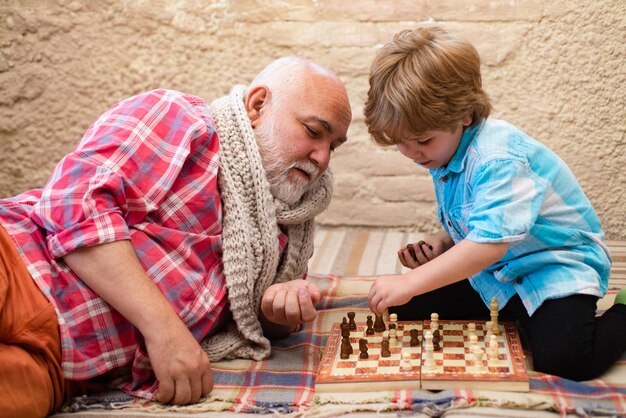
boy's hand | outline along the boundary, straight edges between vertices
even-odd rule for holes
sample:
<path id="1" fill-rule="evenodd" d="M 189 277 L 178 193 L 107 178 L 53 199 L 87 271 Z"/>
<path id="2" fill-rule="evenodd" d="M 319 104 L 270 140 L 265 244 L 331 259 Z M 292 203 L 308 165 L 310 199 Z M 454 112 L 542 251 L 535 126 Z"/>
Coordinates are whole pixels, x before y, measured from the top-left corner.
<path id="1" fill-rule="evenodd" d="M 317 313 L 314 305 L 318 302 L 321 296 L 320 289 L 314 284 L 305 280 L 293 280 L 288 282 L 273 284 L 264 293 L 261 304 L 261 309 L 262 313 L 266 319 L 275 324 L 282 325 L 297 325 L 303 322 L 310 322 L 316 317 Z"/>
<path id="2" fill-rule="evenodd" d="M 403 275 L 379 276 L 372 285 L 368 295 L 368 301 L 370 310 L 378 315 L 384 313 L 389 307 L 402 305 L 408 302 L 414 296 L 410 290 L 406 287 L 406 281 L 410 279 Z"/>
<path id="3" fill-rule="evenodd" d="M 442 254 L 450 248 L 453 244 L 453 243 L 449 236 L 444 232 L 441 232 L 433 236 L 426 237 L 425 240 L 421 240 L 416 243 L 409 243 L 406 247 L 402 248 L 398 251 L 398 257 L 402 265 L 408 268 L 413 269 L 428 262 Z"/>

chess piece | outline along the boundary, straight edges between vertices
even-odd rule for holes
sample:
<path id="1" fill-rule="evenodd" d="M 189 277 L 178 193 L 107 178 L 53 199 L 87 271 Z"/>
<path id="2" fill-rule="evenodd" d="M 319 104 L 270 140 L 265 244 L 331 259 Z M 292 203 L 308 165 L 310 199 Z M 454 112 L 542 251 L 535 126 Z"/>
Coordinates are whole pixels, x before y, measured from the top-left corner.
<path id="1" fill-rule="evenodd" d="M 410 332 L 410 346 L 413 347 L 419 346 L 419 340 L 418 336 L 419 332 L 417 329 L 411 329 Z"/>
<path id="2" fill-rule="evenodd" d="M 497 367 L 499 358 L 499 347 L 496 335 L 492 335 L 489 341 L 489 347 L 487 352 L 488 356 L 488 367 Z"/>
<path id="3" fill-rule="evenodd" d="M 388 332 L 389 332 L 389 340 L 390 346 L 394 347 L 398 345 L 397 332 L 398 331 L 394 328 L 390 328 Z"/>
<path id="4" fill-rule="evenodd" d="M 352 352 L 352 348 L 348 338 L 342 338 L 342 340 L 340 348 L 340 358 L 343 359 L 348 359 L 349 357 Z"/>
<path id="5" fill-rule="evenodd" d="M 423 366 L 425 371 L 433 371 L 436 367 L 435 368 L 434 354 L 433 356 L 434 347 L 432 342 L 433 336 L 431 331 L 427 330 L 424 335 L 424 362 Z"/>
<path id="6" fill-rule="evenodd" d="M 397 330 L 397 322 L 398 318 L 397 314 L 393 313 L 392 312 L 389 316 L 390 326 L 389 324 L 390 328 L 392 324 Z"/>
<path id="7" fill-rule="evenodd" d="M 355 312 L 348 312 L 347 315 L 349 319 L 349 330 L 352 331 L 356 330 L 357 328 L 355 320 Z"/>
<path id="8" fill-rule="evenodd" d="M 472 335 L 476 335 L 476 324 L 473 322 L 471 322 L 467 324 L 468 330 L 468 338 Z"/>
<path id="9" fill-rule="evenodd" d="M 494 325 L 493 321 L 486 321 L 485 325 L 486 331 L 485 337 L 485 341 L 488 345 L 490 338 L 493 334 Z"/>
<path id="10" fill-rule="evenodd" d="M 485 353 L 485 352 L 480 346 L 476 345 L 472 347 L 472 352 L 474 360 L 474 366 L 476 371 L 479 372 L 485 372 L 486 370 L 483 360 Z"/>
<path id="11" fill-rule="evenodd" d="M 439 328 L 439 317 L 438 313 L 432 313 L 431 316 L 431 322 L 430 327 L 432 331 Z"/>
<path id="12" fill-rule="evenodd" d="M 478 346 L 478 336 L 475 334 L 471 334 L 473 335 L 469 335 L 469 344 L 470 350 L 474 350 L 473 349 L 474 346 Z"/>
<path id="13" fill-rule="evenodd" d="M 389 342 L 390 341 L 382 339 L 384 340 L 381 343 L 381 357 L 390 357 L 391 355 L 390 349 L 389 346 Z"/>
<path id="14" fill-rule="evenodd" d="M 397 329 L 397 325 L 394 323 L 390 323 L 388 327 L 390 329 Z"/>
<path id="15" fill-rule="evenodd" d="M 372 316 L 368 314 L 366 322 L 367 326 L 365 334 L 368 335 L 374 335 L 375 333 L 374 329 L 373 328 L 373 323 Z"/>
<path id="16" fill-rule="evenodd" d="M 341 333 L 342 337 L 349 337 L 349 325 L 347 321 L 346 317 L 343 317 L 342 321 L 340 325 Z"/>
<path id="17" fill-rule="evenodd" d="M 498 321 L 499 310 L 499 306 L 497 298 L 494 296 L 491 301 L 490 308 L 491 314 L 490 312 L 491 320 L 493 323 L 493 334 L 497 335 L 501 335 L 501 330 Z"/>
<path id="18" fill-rule="evenodd" d="M 435 329 L 433 332 L 433 346 L 435 351 L 437 351 L 441 350 L 441 346 L 440 343 L 441 339 L 440 337 L 440 333 L 439 329 Z"/>
<path id="19" fill-rule="evenodd" d="M 362 359 L 366 359 L 369 357 L 368 354 L 367 340 L 363 338 L 362 338 L 360 339 L 359 340 L 359 347 L 360 353 L 359 358 Z"/>
<path id="20" fill-rule="evenodd" d="M 374 325 L 373 327 L 375 332 L 384 332 L 386 329 L 386 327 L 382 317 L 382 315 L 376 315 L 375 318 Z"/>
<path id="21" fill-rule="evenodd" d="M 401 354 L 400 369 L 403 371 L 411 371 L 413 367 L 411 361 L 411 354 L 406 352 Z"/>

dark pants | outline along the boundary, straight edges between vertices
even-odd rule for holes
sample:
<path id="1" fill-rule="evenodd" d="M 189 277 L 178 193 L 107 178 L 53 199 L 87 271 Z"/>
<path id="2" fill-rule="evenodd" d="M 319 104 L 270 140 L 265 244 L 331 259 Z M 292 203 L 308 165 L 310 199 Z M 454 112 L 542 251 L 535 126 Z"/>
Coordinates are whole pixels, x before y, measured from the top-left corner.
<path id="1" fill-rule="evenodd" d="M 626 349 L 626 304 L 616 304 L 599 317 L 595 317 L 597 297 L 586 295 L 575 295 L 545 301 L 530 318 L 519 297 L 515 295 L 500 311 L 498 320 L 515 322 L 519 330 L 524 344 L 532 353 L 534 370 L 578 381 L 593 379 L 602 374 L 619 359 Z M 398 320 L 415 320 L 430 319 L 430 313 L 438 312 L 440 320 L 468 319 L 490 321 L 489 309 L 466 279 L 456 283 L 414 298 L 405 305 L 391 308 L 390 312 L 398 313 Z"/>

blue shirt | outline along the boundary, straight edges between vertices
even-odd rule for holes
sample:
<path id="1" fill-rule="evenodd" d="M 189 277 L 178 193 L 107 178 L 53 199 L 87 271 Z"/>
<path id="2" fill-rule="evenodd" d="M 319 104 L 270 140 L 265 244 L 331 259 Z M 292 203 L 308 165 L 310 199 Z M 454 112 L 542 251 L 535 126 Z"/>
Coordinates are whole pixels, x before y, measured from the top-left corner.
<path id="1" fill-rule="evenodd" d="M 531 316 L 546 299 L 558 298 L 574 294 L 586 294 L 602 297 L 607 291 L 611 260 L 609 250 L 603 242 L 604 234 L 594 209 L 567 165 L 554 152 L 505 121 L 488 119 L 473 127 L 465 129 L 457 150 L 448 165 L 429 171 L 434 182 L 438 205 L 438 218 L 455 243 L 465 239 L 478 243 L 510 243 L 509 249 L 501 260 L 469 279 L 488 307 L 492 297 L 496 296 L 501 308 L 517 292 Z"/>

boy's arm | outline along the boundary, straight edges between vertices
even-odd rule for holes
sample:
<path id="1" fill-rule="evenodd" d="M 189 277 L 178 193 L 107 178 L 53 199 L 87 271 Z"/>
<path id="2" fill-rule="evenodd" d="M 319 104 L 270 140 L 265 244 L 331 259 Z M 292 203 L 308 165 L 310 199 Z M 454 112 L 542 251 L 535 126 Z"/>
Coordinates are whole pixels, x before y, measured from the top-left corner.
<path id="1" fill-rule="evenodd" d="M 200 397 L 209 393 L 213 387 L 211 370 L 208 358 L 196 340 L 178 316 L 165 297 L 146 273 L 136 257 L 134 249 L 128 239 L 91 247 L 83 247 L 64 256 L 65 263 L 94 291 L 138 329 L 144 338 L 149 358 L 159 384 L 158 400 L 165 403 L 184 404 L 198 401 Z"/>
<path id="2" fill-rule="evenodd" d="M 501 259 L 508 249 L 509 243 L 477 243 L 467 240 L 462 240 L 440 256 L 402 275 L 381 276 L 373 283 L 368 296 L 370 309 L 377 314 L 384 312 L 391 306 L 403 305 L 408 302 L 411 298 L 459 281 L 478 273 Z M 398 280 L 402 281 L 400 286 Z"/>

